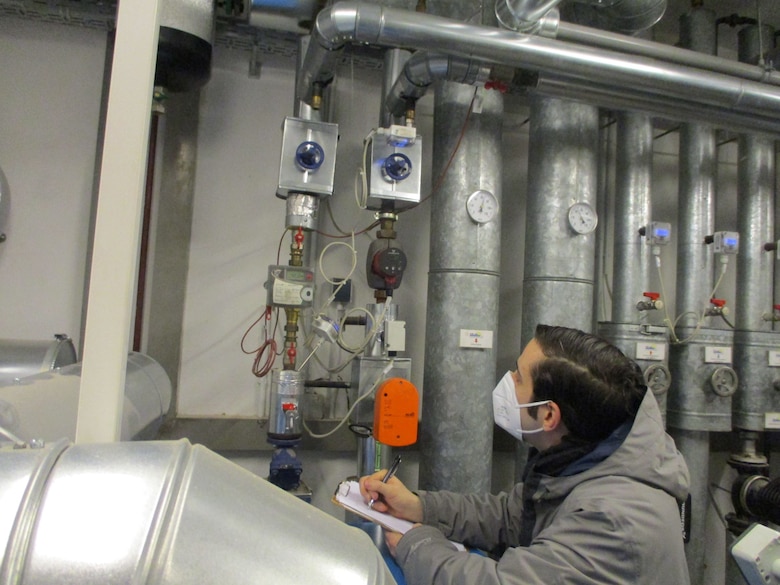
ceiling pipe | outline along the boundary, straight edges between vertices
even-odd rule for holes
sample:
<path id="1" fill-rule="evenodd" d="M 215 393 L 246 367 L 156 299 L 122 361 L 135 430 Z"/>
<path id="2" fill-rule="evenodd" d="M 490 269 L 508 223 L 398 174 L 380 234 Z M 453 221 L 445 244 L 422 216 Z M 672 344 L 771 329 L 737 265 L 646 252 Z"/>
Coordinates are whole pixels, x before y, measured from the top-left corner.
<path id="1" fill-rule="evenodd" d="M 488 81 L 490 74 L 490 67 L 486 64 L 469 59 L 460 57 L 429 53 L 425 51 L 419 51 L 409 58 L 386 98 L 385 109 L 394 116 L 403 116 L 410 102 L 415 102 L 420 98 L 424 96 L 429 86 L 436 80 L 443 80 L 461 83 L 470 84 Z"/>
<path id="2" fill-rule="evenodd" d="M 557 39 L 634 55 L 658 59 L 667 62 L 763 83 L 780 86 L 780 73 L 758 66 L 731 60 L 679 47 L 621 34 L 603 31 L 580 25 L 562 21 L 558 27 Z"/>
<path id="3" fill-rule="evenodd" d="M 423 49 L 519 68 L 543 72 L 540 76 L 555 75 L 558 80 L 573 80 L 581 85 L 580 99 L 587 99 L 589 88 L 619 90 L 637 102 L 636 110 L 646 111 L 641 102 L 655 100 L 654 112 L 673 119 L 678 117 L 677 100 L 691 104 L 691 118 L 711 123 L 714 118 L 729 117 L 738 128 L 761 132 L 780 132 L 780 123 L 766 124 L 780 113 L 780 89 L 760 83 L 661 61 L 638 55 L 626 55 L 611 51 L 455 21 L 433 15 L 353 2 L 340 2 L 322 11 L 318 16 L 296 89 L 298 98 L 309 102 L 314 83 L 325 85 L 333 79 L 340 51 L 348 43 L 369 43 L 381 46 Z"/>

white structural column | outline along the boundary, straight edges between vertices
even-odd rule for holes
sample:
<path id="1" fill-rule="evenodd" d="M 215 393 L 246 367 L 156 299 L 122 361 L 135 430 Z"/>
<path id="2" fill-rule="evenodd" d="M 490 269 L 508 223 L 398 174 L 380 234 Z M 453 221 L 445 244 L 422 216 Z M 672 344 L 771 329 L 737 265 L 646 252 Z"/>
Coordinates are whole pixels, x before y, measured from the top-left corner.
<path id="1" fill-rule="evenodd" d="M 159 0 L 121 0 L 118 6 L 116 35 L 108 103 L 89 288 L 76 438 L 76 443 L 112 442 L 120 439 L 126 367 L 135 289 L 151 108 L 158 39 L 159 15 Z"/>

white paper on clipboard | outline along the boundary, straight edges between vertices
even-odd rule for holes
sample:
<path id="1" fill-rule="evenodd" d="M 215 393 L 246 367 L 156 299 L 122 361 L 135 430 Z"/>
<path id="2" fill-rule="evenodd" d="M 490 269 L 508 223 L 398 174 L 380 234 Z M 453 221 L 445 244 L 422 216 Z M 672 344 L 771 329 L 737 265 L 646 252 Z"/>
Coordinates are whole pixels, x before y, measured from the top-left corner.
<path id="1" fill-rule="evenodd" d="M 414 524 L 407 520 L 397 518 L 385 513 L 377 511 L 368 507 L 361 494 L 358 482 L 351 480 L 345 480 L 339 484 L 333 498 L 333 502 L 356 514 L 364 518 L 376 523 L 389 530 L 405 534 Z"/>

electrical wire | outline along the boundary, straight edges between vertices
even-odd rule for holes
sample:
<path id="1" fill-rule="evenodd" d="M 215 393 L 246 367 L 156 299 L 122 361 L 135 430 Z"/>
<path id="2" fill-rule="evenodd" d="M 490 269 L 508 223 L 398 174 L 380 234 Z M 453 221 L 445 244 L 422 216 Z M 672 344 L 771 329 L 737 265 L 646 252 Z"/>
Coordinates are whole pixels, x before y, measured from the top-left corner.
<path id="1" fill-rule="evenodd" d="M 272 306 L 266 306 L 265 310 L 258 319 L 253 322 L 243 335 L 240 344 L 242 352 L 248 355 L 255 355 L 251 370 L 254 375 L 261 378 L 267 375 L 271 370 L 277 356 L 277 343 L 275 338 L 279 317 L 278 308 L 271 338 L 268 337 L 268 322 L 271 318 Z M 264 341 L 255 350 L 247 350 L 244 344 L 249 332 L 262 320 L 266 320 L 263 333 Z"/>
<path id="2" fill-rule="evenodd" d="M 332 435 L 348 421 L 352 413 L 360 402 L 373 395 L 374 391 L 385 378 L 387 374 L 392 368 L 394 364 L 394 360 L 390 359 L 389 363 L 383 370 L 368 390 L 356 399 L 340 422 L 332 429 L 326 433 L 320 434 L 313 433 L 306 423 L 305 419 L 302 420 L 303 426 L 312 438 L 319 439 L 328 437 Z"/>

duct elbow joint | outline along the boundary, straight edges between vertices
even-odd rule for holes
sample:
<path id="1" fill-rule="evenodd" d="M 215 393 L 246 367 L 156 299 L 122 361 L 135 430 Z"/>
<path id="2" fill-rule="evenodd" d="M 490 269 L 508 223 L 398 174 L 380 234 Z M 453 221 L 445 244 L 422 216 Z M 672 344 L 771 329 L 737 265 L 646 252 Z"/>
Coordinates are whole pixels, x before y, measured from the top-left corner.
<path id="1" fill-rule="evenodd" d="M 556 38 L 561 15 L 556 7 L 560 0 L 554 0 L 544 3 L 540 7 L 523 9 L 517 7 L 512 0 L 497 0 L 495 7 L 495 13 L 499 23 L 505 29 L 527 34 L 533 34 L 550 38 Z"/>

